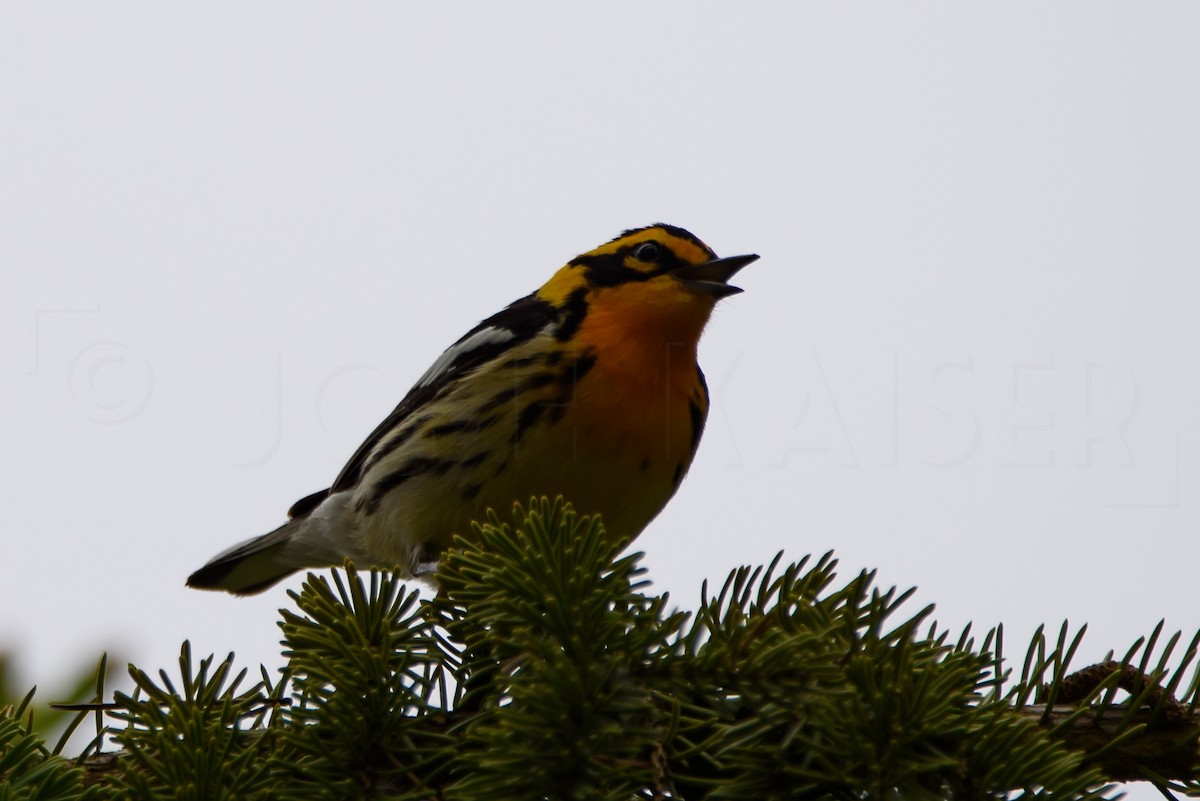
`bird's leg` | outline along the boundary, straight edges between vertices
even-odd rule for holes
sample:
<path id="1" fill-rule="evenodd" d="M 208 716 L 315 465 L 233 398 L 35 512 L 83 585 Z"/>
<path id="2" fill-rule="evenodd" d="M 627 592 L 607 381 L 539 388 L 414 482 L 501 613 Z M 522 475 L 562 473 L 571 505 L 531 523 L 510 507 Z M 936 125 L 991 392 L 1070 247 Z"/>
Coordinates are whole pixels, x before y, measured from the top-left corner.
<path id="1" fill-rule="evenodd" d="M 424 579 L 432 577 L 437 571 L 440 561 L 440 550 L 430 543 L 421 543 L 412 550 L 410 557 L 409 569 L 413 578 Z"/>

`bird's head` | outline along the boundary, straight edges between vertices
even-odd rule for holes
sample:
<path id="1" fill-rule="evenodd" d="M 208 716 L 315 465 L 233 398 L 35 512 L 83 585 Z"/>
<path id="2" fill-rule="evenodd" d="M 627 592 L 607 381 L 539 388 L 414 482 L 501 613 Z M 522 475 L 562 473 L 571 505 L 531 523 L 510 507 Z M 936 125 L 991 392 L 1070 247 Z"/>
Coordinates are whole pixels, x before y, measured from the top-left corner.
<path id="1" fill-rule="evenodd" d="M 684 229 L 662 223 L 627 231 L 611 241 L 568 262 L 537 292 L 538 296 L 571 314 L 573 309 L 591 328 L 600 327 L 606 336 L 650 336 L 683 342 L 697 340 L 717 300 L 743 291 L 727 282 L 742 268 L 759 258 L 756 254 L 719 258 L 706 244 Z"/>

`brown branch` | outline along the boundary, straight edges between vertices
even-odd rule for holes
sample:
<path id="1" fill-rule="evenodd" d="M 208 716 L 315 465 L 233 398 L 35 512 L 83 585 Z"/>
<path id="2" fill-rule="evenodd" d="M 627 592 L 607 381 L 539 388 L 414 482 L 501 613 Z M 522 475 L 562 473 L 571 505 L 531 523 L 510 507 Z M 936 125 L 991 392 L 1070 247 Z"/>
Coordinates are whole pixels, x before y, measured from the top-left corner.
<path id="1" fill-rule="evenodd" d="M 1183 780 L 1195 777 L 1200 770 L 1200 720 L 1150 676 L 1127 664 L 1115 661 L 1108 661 L 1083 668 L 1063 678 L 1058 687 L 1055 707 L 1037 704 L 1022 708 L 1022 713 L 1038 716 L 1042 725 L 1055 729 L 1054 735 L 1073 750 L 1082 751 L 1115 782 L 1147 781 L 1154 775 L 1167 779 Z M 1133 711 L 1128 704 L 1099 703 L 1080 716 L 1078 704 L 1094 697 L 1104 682 L 1115 674 L 1119 675 L 1114 687 L 1143 698 L 1145 704 Z M 1143 727 L 1140 732 L 1109 748 L 1115 738 L 1135 727 Z M 1076 714 L 1075 721 L 1067 723 Z"/>
<path id="2" fill-rule="evenodd" d="M 1055 734 L 1069 749 L 1085 752 L 1089 761 L 1099 766 L 1106 777 L 1116 782 L 1148 781 L 1152 775 L 1175 780 L 1194 780 L 1200 770 L 1200 750 L 1196 747 L 1200 738 L 1200 718 L 1193 716 L 1169 722 L 1148 706 L 1132 712 L 1124 705 L 1113 705 L 1097 713 L 1086 713 L 1068 727 Z M 1075 706 L 1059 705 L 1047 708 L 1043 705 L 1031 705 L 1021 710 L 1023 714 L 1039 718 L 1042 724 L 1052 728 L 1063 723 L 1079 710 Z M 1147 727 L 1141 732 L 1106 750 L 1106 746 L 1121 732 L 1139 725 Z"/>
<path id="3" fill-rule="evenodd" d="M 1100 685 L 1114 673 L 1121 674 L 1115 686 L 1132 694 L 1137 693 L 1148 687 L 1146 702 L 1153 708 L 1159 711 L 1165 721 L 1185 722 L 1189 715 L 1188 708 L 1155 683 L 1154 678 L 1127 664 L 1115 661 L 1108 661 L 1083 668 L 1065 677 L 1060 684 L 1057 700 L 1067 704 L 1077 704 L 1085 700 L 1099 689 Z"/>

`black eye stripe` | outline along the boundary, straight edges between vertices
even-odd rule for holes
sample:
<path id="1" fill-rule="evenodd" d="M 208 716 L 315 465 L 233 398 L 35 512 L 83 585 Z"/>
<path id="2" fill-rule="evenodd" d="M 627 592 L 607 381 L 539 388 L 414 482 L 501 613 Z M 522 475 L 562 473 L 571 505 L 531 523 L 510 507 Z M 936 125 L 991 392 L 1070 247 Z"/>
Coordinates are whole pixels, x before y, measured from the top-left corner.
<path id="1" fill-rule="evenodd" d="M 639 269 L 628 266 L 625 261 L 631 257 L 637 259 L 636 250 L 648 242 L 622 249 L 615 253 L 600 255 L 585 254 L 576 258 L 570 263 L 583 268 L 589 285 L 596 287 L 614 286 L 626 283 L 647 281 L 686 265 L 668 248 L 659 246 L 660 253 L 653 269 L 647 270 Z"/>

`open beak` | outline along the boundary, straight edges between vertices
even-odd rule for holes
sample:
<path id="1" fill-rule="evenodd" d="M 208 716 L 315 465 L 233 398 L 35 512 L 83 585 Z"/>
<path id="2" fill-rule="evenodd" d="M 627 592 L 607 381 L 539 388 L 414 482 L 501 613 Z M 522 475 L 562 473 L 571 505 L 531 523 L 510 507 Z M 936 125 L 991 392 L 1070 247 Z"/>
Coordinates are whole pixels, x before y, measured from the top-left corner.
<path id="1" fill-rule="evenodd" d="M 686 286 L 694 291 L 711 295 L 715 300 L 742 292 L 741 288 L 726 283 L 741 269 L 759 258 L 757 254 L 751 254 L 714 259 L 699 265 L 689 266 L 674 270 L 672 274 Z"/>

